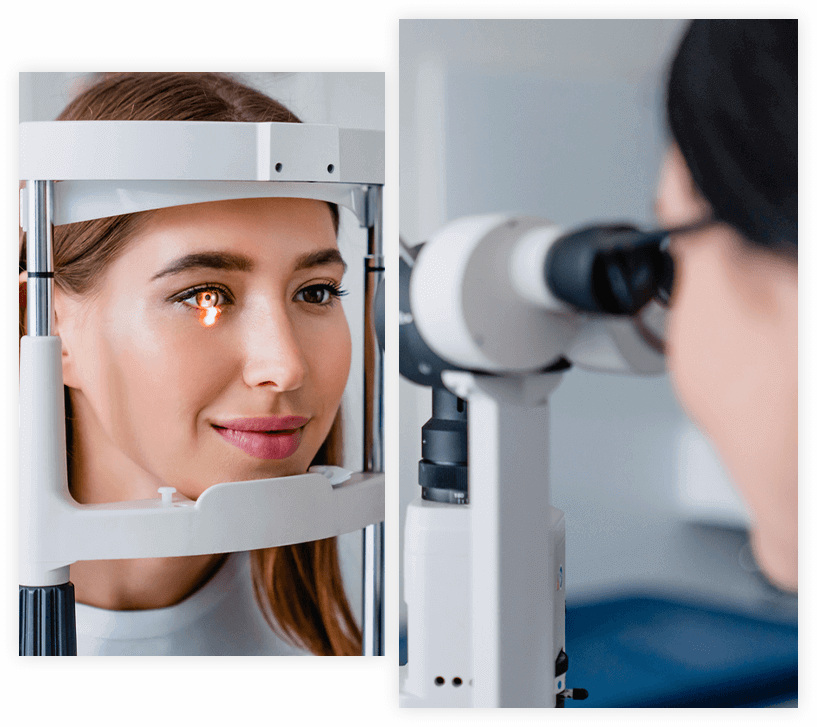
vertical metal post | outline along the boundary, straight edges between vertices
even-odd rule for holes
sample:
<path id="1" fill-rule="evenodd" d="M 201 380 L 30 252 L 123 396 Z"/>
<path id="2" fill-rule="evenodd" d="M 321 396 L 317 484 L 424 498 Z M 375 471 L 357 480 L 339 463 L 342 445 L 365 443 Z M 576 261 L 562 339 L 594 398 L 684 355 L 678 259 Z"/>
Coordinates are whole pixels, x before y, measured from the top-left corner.
<path id="1" fill-rule="evenodd" d="M 26 335 L 31 336 L 52 336 L 54 324 L 53 297 L 54 283 L 52 210 L 53 181 L 28 181 L 26 186 L 27 204 L 27 234 L 27 320 Z"/>
<path id="2" fill-rule="evenodd" d="M 20 524 L 21 556 L 25 558 L 25 549 L 33 547 L 30 538 L 32 528 L 40 527 L 38 507 L 42 502 L 35 496 L 52 487 L 68 487 L 65 478 L 65 438 L 60 342 L 54 335 L 53 187 L 52 181 L 27 181 L 25 193 L 27 212 L 27 308 L 26 335 L 21 344 Z M 19 655 L 77 655 L 74 587 L 69 580 L 69 568 L 59 568 L 46 574 L 22 568 L 19 590 Z"/>
<path id="3" fill-rule="evenodd" d="M 384 262 L 382 232 L 382 186 L 371 186 L 368 190 L 366 208 L 366 219 L 368 230 L 368 254 L 365 259 L 364 290 L 364 471 L 382 472 L 384 464 L 383 416 L 383 356 L 377 341 L 374 323 L 375 294 L 384 273 Z M 362 628 L 364 656 L 378 656 L 383 654 L 384 523 L 375 523 L 363 529 L 363 569 Z"/>

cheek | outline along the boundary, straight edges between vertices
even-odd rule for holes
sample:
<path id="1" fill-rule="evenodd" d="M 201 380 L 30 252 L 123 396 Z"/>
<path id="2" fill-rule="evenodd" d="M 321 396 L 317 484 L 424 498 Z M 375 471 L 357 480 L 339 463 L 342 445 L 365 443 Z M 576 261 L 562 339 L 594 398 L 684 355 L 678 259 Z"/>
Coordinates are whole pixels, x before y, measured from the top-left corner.
<path id="1" fill-rule="evenodd" d="M 677 273 L 680 266 L 676 266 L 676 279 L 672 302 L 667 322 L 667 367 L 675 393 L 688 415 L 695 419 L 695 413 L 700 407 L 700 402 L 704 397 L 703 378 L 701 374 L 700 356 L 698 338 L 700 334 L 701 302 L 687 275 L 682 276 Z"/>
<path id="2" fill-rule="evenodd" d="M 351 337 L 346 317 L 342 313 L 328 325 L 315 330 L 305 345 L 308 350 L 307 355 L 310 361 L 310 370 L 313 374 L 318 394 L 334 409 L 338 406 L 349 376 L 351 357 Z"/>
<path id="3" fill-rule="evenodd" d="M 668 369 L 679 400 L 689 416 L 703 429 L 711 434 L 714 428 L 718 409 L 714 402 L 724 402 L 730 370 L 734 376 L 741 365 L 739 334 L 731 313 L 732 305 L 722 267 L 716 253 L 716 244 L 703 240 L 696 245 L 687 247 L 678 257 L 678 276 L 667 327 L 668 351 Z"/>
<path id="4" fill-rule="evenodd" d="M 160 444 L 173 443 L 177 448 L 181 439 L 195 431 L 198 413 L 224 386 L 224 376 L 229 363 L 225 354 L 232 348 L 219 340 L 225 337 L 217 324 L 211 329 L 170 325 L 165 321 L 145 316 L 132 319 L 130 326 L 110 326 L 112 332 L 104 343 L 106 370 L 102 374 L 108 381 L 110 416 L 115 429 L 126 433 L 134 446 L 143 440 L 159 440 Z M 149 457 L 156 457 L 166 447 L 151 445 Z"/>
<path id="5" fill-rule="evenodd" d="M 222 391 L 236 375 L 237 368 L 232 355 L 237 349 L 229 336 L 214 328 L 205 331 L 194 330 L 181 335 L 169 335 L 146 362 L 144 368 L 151 371 L 154 377 L 150 387 L 155 397 L 165 399 L 168 403 L 168 416 L 173 416 L 188 429 L 196 429 L 197 414 Z"/>
<path id="6" fill-rule="evenodd" d="M 681 272 L 668 323 L 668 367 L 676 393 L 687 414 L 710 439 L 733 481 L 761 521 L 794 504 L 792 522 L 796 522 L 797 398 L 796 289 L 793 293 L 791 309 L 780 314 L 795 321 L 789 334 L 782 332 L 782 323 L 761 304 L 768 273 L 753 271 L 734 259 L 725 240 L 713 237 L 685 250 L 681 257 Z"/>

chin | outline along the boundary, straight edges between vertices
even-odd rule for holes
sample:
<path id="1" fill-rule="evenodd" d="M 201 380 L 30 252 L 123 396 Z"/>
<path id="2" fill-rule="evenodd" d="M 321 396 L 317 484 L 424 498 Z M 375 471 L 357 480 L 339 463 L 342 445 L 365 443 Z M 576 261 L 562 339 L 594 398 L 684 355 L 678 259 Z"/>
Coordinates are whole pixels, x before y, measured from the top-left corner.
<path id="1" fill-rule="evenodd" d="M 178 493 L 190 499 L 195 501 L 210 487 L 223 483 L 248 481 L 281 477 L 303 474 L 307 471 L 308 465 L 303 466 L 300 462 L 291 462 L 284 460 L 272 463 L 261 461 L 257 466 L 237 467 L 219 471 L 215 477 L 209 477 L 205 480 L 194 482 L 188 481 L 184 483 L 175 485 Z"/>

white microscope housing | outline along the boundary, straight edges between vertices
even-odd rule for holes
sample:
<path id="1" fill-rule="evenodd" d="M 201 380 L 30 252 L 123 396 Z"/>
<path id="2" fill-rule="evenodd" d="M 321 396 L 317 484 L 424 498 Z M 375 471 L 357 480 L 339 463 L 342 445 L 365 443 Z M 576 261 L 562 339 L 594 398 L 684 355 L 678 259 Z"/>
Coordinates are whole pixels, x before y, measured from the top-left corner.
<path id="1" fill-rule="evenodd" d="M 570 364 L 597 371 L 648 374 L 664 371 L 664 355 L 642 337 L 631 318 L 586 313 L 556 297 L 544 276 L 549 252 L 566 231 L 543 219 L 494 214 L 457 219 L 433 234 L 414 259 L 409 286 L 410 312 L 401 308 L 401 325 L 413 323 L 427 347 L 451 367 L 439 374 L 444 387 L 467 403 L 468 487 L 466 505 L 417 499 L 408 508 L 405 533 L 404 588 L 408 612 L 408 664 L 401 668 L 401 706 L 550 707 L 563 704 L 565 696 L 580 697 L 567 688 L 564 621 L 566 577 L 564 513 L 551 506 L 549 483 L 549 399 Z M 432 367 L 420 361 L 420 372 Z"/>
<path id="2" fill-rule="evenodd" d="M 589 316 L 557 298 L 547 287 L 544 272 L 549 249 L 567 231 L 541 218 L 493 214 L 456 219 L 433 234 L 416 259 L 411 277 L 411 301 L 413 318 L 424 340 L 441 358 L 467 370 L 499 374 L 538 372 L 563 357 L 583 369 L 636 374 L 658 373 L 664 370 L 664 358 L 640 336 L 630 320 L 609 316 Z"/>

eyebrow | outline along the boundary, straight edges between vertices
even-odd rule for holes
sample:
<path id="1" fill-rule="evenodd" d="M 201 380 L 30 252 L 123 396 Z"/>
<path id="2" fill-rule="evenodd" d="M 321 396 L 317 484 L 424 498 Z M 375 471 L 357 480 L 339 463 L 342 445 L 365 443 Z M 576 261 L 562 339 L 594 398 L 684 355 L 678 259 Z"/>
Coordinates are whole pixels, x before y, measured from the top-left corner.
<path id="1" fill-rule="evenodd" d="M 240 254 L 216 251 L 208 251 L 185 255 L 173 261 L 166 267 L 154 275 L 150 280 L 154 280 L 174 275 L 190 270 L 203 268 L 229 271 L 250 272 L 254 269 L 254 264 L 251 258 Z M 328 264 L 341 264 L 345 273 L 347 266 L 339 251 L 335 247 L 304 254 L 297 258 L 295 262 L 294 270 L 301 270 Z"/>
<path id="2" fill-rule="evenodd" d="M 343 267 L 344 273 L 348 268 L 341 254 L 337 248 L 327 248 L 325 249 L 302 255 L 297 259 L 294 267 L 295 271 L 325 265 L 338 264 Z"/>
<path id="3" fill-rule="evenodd" d="M 252 270 L 254 266 L 252 260 L 246 256 L 237 253 L 215 252 L 206 252 L 192 253 L 181 257 L 173 261 L 165 268 L 153 276 L 152 280 L 174 275 L 191 269 L 206 268 L 222 270 L 248 272 Z"/>

